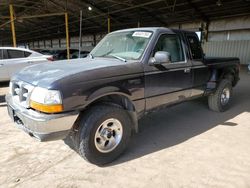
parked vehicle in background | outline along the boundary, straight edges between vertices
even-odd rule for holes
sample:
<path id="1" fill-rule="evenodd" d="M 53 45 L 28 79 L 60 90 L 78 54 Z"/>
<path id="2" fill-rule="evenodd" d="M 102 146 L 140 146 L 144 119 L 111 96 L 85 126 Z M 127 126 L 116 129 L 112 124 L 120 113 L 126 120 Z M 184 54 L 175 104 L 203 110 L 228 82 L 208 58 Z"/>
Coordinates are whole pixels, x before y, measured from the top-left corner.
<path id="1" fill-rule="evenodd" d="M 52 55 L 52 51 L 50 50 L 38 50 L 36 51 L 44 55 Z"/>
<path id="2" fill-rule="evenodd" d="M 58 60 L 59 58 L 58 57 L 61 53 L 63 50 L 37 50 L 38 52 L 44 55 L 49 55 L 53 56 L 54 61 L 55 60 Z"/>
<path id="3" fill-rule="evenodd" d="M 55 50 L 41 49 L 37 50 L 39 49 L 35 50 L 36 51 L 44 55 L 52 55 L 54 60 L 63 60 L 67 59 L 67 51 L 66 49 L 62 50 Z M 79 50 L 77 49 L 70 49 L 70 59 L 74 59 L 79 58 Z M 89 52 L 90 51 L 81 51 L 80 54 L 80 58 L 84 58 L 88 56 Z"/>
<path id="4" fill-rule="evenodd" d="M 57 56 L 57 59 L 55 60 L 63 60 L 67 59 L 67 50 L 66 49 L 61 51 L 60 51 Z M 79 52 L 79 50 L 75 49 L 70 49 L 70 60 L 72 58 L 72 54 L 76 52 Z"/>
<path id="5" fill-rule="evenodd" d="M 79 50 L 78 52 L 74 52 L 71 57 L 73 59 L 79 58 L 84 58 L 87 57 L 90 52 L 88 51 L 81 51 L 80 53 L 80 57 L 79 56 Z"/>
<path id="6" fill-rule="evenodd" d="M 34 51 L 27 49 L 22 48 L 4 47 L 0 47 L 0 81 L 6 81 L 10 80 L 11 76 L 18 71 L 23 68 L 30 65 L 41 63 L 45 63 L 53 60 L 53 57 L 50 55 L 44 55 Z"/>
<path id="7" fill-rule="evenodd" d="M 39 66 L 28 67 L 12 77 L 10 85 L 10 92 L 6 97 L 9 115 L 16 124 L 30 135 L 42 141 L 69 138 L 72 147 L 86 160 L 97 165 L 102 165 L 110 162 L 117 158 L 126 148 L 129 142 L 131 134 L 138 131 L 138 120 L 147 113 L 169 106 L 193 99 L 206 96 L 208 100 L 208 105 L 211 110 L 222 112 L 229 109 L 232 99 L 232 92 L 239 79 L 239 71 L 240 65 L 239 58 L 205 58 L 197 35 L 193 32 L 163 28 L 134 28 L 110 33 L 91 51 L 89 58 L 77 59 Z M 182 115 L 177 113 L 176 118 Z"/>

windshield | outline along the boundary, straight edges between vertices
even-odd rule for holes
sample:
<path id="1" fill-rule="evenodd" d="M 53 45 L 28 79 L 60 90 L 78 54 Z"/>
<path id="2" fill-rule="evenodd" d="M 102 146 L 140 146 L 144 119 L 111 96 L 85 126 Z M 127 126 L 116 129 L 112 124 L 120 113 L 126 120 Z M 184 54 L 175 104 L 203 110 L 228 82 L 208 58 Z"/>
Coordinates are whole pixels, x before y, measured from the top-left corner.
<path id="1" fill-rule="evenodd" d="M 110 57 L 112 58 L 117 57 L 122 58 L 126 60 L 138 60 L 142 55 L 151 37 L 152 33 L 153 32 L 143 31 L 128 31 L 130 32 L 125 32 L 113 33 L 107 36 L 92 50 L 91 55 L 94 57 Z"/>

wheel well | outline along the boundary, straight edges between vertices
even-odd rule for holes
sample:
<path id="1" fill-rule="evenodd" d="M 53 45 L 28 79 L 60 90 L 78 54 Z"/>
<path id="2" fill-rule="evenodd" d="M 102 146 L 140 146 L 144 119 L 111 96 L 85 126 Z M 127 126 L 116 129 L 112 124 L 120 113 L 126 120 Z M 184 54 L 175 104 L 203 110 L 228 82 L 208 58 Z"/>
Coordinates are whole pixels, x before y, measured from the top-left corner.
<path id="1" fill-rule="evenodd" d="M 125 96 L 117 94 L 110 94 L 112 95 L 107 95 L 99 98 L 90 104 L 92 107 L 92 105 L 96 105 L 100 103 L 106 103 L 112 105 L 118 106 L 126 110 L 131 111 L 135 111 L 135 108 L 133 104 L 130 99 L 129 99 Z"/>
<path id="2" fill-rule="evenodd" d="M 211 76 L 208 82 L 207 81 L 207 86 L 208 92 L 210 92 L 218 87 L 218 83 L 222 81 L 220 80 L 226 79 L 230 80 L 232 84 L 233 88 L 235 86 L 238 80 L 237 81 L 238 71 L 233 68 L 224 68 L 219 69 L 213 69 L 212 72 Z"/>
<path id="3" fill-rule="evenodd" d="M 132 126 L 133 132 L 137 133 L 138 131 L 138 119 L 135 107 L 131 100 L 127 97 L 122 95 L 116 94 L 111 94 L 99 98 L 95 100 L 84 108 L 84 109 L 81 113 L 81 114 L 92 107 L 97 105 L 100 104 L 105 104 L 114 106 L 125 109 L 128 113 L 133 123 L 133 128 Z"/>
<path id="4" fill-rule="evenodd" d="M 220 72 L 219 77 L 220 79 L 218 80 L 226 79 L 230 80 L 233 86 L 236 84 L 236 74 L 237 74 L 235 69 L 229 69 L 223 70 L 223 68 Z"/>

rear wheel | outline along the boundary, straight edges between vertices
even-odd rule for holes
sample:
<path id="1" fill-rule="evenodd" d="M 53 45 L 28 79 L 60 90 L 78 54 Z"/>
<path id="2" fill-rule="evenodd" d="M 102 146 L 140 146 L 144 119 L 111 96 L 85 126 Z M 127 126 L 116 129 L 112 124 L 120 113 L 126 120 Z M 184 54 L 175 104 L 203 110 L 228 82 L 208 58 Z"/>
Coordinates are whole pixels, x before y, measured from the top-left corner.
<path id="1" fill-rule="evenodd" d="M 232 97 L 232 82 L 227 79 L 223 79 L 220 83 L 215 93 L 209 96 L 208 97 L 208 104 L 210 109 L 214 111 L 221 112 L 226 111 L 230 106 L 231 101 Z"/>
<path id="2" fill-rule="evenodd" d="M 103 165 L 111 162 L 119 156 L 126 148 L 130 140 L 132 123 L 129 114 L 123 109 L 108 105 L 100 105 L 92 107 L 81 119 L 78 132 L 75 139 L 77 144 L 78 152 L 82 157 L 91 163 L 98 165 Z"/>

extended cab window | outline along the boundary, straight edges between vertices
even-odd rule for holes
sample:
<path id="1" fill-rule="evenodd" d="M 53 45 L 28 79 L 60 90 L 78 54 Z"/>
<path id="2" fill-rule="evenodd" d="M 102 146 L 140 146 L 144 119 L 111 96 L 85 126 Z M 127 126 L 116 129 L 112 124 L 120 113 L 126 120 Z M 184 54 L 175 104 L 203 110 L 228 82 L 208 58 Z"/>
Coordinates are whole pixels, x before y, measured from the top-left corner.
<path id="1" fill-rule="evenodd" d="M 0 60 L 3 59 L 3 50 L 0 50 Z"/>
<path id="2" fill-rule="evenodd" d="M 156 45 L 154 50 L 154 54 L 158 51 L 165 51 L 170 53 L 171 58 L 171 62 L 177 62 L 184 61 L 184 56 L 182 47 L 180 38 L 176 35 L 162 34 L 164 35 L 161 35 Z"/>
<path id="3" fill-rule="evenodd" d="M 25 56 L 24 57 L 24 52 L 19 50 L 7 50 L 8 57 L 9 59 L 16 58 L 24 58 Z"/>
<path id="4" fill-rule="evenodd" d="M 187 35 L 187 37 L 191 51 L 192 59 L 202 59 L 202 52 L 201 48 L 200 43 L 197 37 L 193 35 Z"/>

